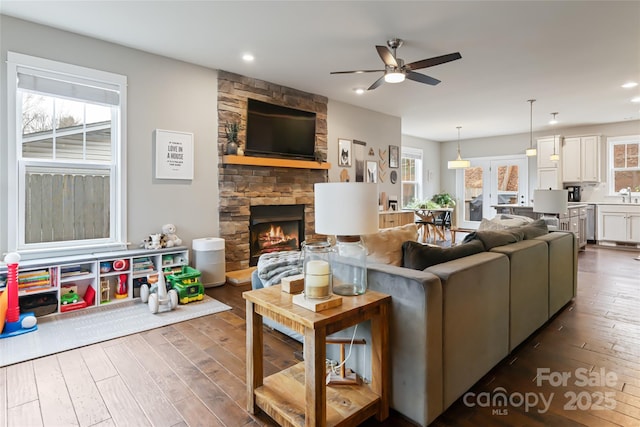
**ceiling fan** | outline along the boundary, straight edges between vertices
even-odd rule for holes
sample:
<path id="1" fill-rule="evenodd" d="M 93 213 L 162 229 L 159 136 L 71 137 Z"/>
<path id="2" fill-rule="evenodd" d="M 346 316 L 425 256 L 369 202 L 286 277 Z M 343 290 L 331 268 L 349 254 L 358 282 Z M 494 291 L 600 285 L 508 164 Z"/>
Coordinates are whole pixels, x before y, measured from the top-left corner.
<path id="1" fill-rule="evenodd" d="M 367 90 L 371 90 L 375 89 L 385 82 L 392 83 L 399 83 L 407 79 L 426 84 L 433 85 L 440 83 L 440 80 L 434 78 L 426 75 L 414 72 L 414 70 L 430 67 L 459 59 L 461 58 L 461 54 L 457 52 L 445 55 L 425 59 L 407 64 L 400 58 L 396 57 L 396 50 L 403 45 L 403 39 L 394 38 L 387 41 L 387 47 L 378 45 L 375 47 L 378 53 L 385 65 L 385 69 L 381 70 L 364 70 L 342 71 L 329 72 L 333 74 L 368 73 L 373 72 L 384 72 L 384 75 L 374 82 Z"/>

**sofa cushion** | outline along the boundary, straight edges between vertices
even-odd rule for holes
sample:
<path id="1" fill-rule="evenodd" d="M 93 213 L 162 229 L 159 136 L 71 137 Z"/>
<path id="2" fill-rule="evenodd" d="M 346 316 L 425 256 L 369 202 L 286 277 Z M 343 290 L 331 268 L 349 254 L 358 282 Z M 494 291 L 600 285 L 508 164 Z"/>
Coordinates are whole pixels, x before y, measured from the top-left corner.
<path id="1" fill-rule="evenodd" d="M 467 243 L 447 248 L 427 245 L 423 245 L 417 242 L 408 241 L 403 243 L 402 247 L 403 259 L 403 267 L 419 270 L 423 270 L 431 266 L 435 265 L 484 251 L 484 246 L 480 240 L 474 240 Z"/>
<path id="2" fill-rule="evenodd" d="M 501 246 L 517 242 L 523 240 L 524 236 L 524 232 L 516 230 L 500 230 L 498 231 L 488 230 L 478 231 L 468 234 L 462 242 L 465 243 L 475 240 L 479 240 L 483 243 L 485 250 L 489 250 L 494 247 Z"/>
<path id="3" fill-rule="evenodd" d="M 520 231 L 524 233 L 524 239 L 529 240 L 543 235 L 548 234 L 549 230 L 545 221 L 541 219 L 538 219 L 526 225 L 507 229 L 513 231 Z"/>
<path id="4" fill-rule="evenodd" d="M 494 230 L 501 230 L 508 229 L 514 227 L 527 225 L 533 221 L 533 219 L 528 217 L 513 215 L 507 215 L 503 214 L 495 217 L 491 219 L 482 218 L 481 222 L 478 228 L 479 231 Z"/>
<path id="5" fill-rule="evenodd" d="M 402 244 L 406 241 L 416 241 L 418 237 L 418 231 L 415 223 L 402 226 L 384 229 L 380 230 L 376 233 L 360 236 L 367 251 L 367 261 L 398 266 L 402 266 Z"/>

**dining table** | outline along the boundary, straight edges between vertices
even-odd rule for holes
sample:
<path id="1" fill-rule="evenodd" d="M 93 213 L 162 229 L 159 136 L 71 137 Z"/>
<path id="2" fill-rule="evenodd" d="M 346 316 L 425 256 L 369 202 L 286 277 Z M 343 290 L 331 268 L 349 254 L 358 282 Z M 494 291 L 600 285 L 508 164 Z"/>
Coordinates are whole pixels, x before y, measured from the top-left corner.
<path id="1" fill-rule="evenodd" d="M 436 219 L 448 213 L 450 216 L 454 209 L 450 207 L 437 207 L 435 208 L 418 208 L 413 211 L 418 218 L 416 222 L 421 232 L 422 241 L 427 242 L 433 232 L 434 240 L 446 240 L 446 236 L 445 232 L 446 228 L 444 218 L 438 226 Z"/>

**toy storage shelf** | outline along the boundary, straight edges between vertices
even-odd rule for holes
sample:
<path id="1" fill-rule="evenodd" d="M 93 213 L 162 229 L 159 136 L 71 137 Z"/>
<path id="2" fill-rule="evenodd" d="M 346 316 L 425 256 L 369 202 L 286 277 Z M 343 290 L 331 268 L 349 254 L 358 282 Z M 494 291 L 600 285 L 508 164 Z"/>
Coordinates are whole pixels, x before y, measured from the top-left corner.
<path id="1" fill-rule="evenodd" d="M 18 294 L 21 311 L 33 311 L 37 317 L 82 309 L 89 309 L 107 304 L 115 304 L 139 297 L 139 288 L 146 280 L 148 275 L 159 273 L 164 269 L 180 267 L 189 263 L 189 251 L 187 247 L 176 247 L 150 250 L 138 249 L 73 256 L 20 261 L 18 274 L 19 290 Z M 0 291 L 4 291 L 7 269 L 5 263 L 0 263 Z"/>

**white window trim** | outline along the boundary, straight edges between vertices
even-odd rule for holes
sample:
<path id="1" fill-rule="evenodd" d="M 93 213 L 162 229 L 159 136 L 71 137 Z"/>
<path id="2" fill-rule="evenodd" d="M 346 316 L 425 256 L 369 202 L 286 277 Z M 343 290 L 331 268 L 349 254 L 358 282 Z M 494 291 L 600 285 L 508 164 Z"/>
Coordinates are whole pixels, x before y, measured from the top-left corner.
<path id="1" fill-rule="evenodd" d="M 27 258 L 35 258 L 55 251 L 57 256 L 84 252 L 103 251 L 126 248 L 127 233 L 126 178 L 126 153 L 127 77 L 112 73 L 12 52 L 7 52 L 7 80 L 8 130 L 7 192 L 8 198 L 7 211 L 8 228 L 7 239 L 9 251 L 17 251 Z M 120 93 L 120 115 L 112 126 L 112 130 L 119 135 L 120 143 L 114 147 L 113 155 L 119 165 L 115 173 L 115 208 L 111 214 L 113 229 L 113 239 L 103 243 L 97 242 L 85 243 L 77 245 L 43 244 L 33 249 L 24 249 L 19 246 L 20 219 L 24 212 L 20 212 L 20 193 L 18 185 L 22 181 L 18 164 L 19 148 L 14 138 L 21 128 L 20 108 L 17 104 L 17 76 L 19 67 L 52 71 L 81 79 L 88 79 L 118 86 Z"/>
<path id="2" fill-rule="evenodd" d="M 608 196 L 619 196 L 619 193 L 615 190 L 614 183 L 614 173 L 615 169 L 613 166 L 614 155 L 613 150 L 614 145 L 624 143 L 636 143 L 640 144 L 640 135 L 626 135 L 628 136 L 607 137 L 607 159 L 606 166 L 607 170 L 608 192 Z M 632 196 L 640 196 L 640 192 L 632 192 Z M 640 164 L 637 169 L 640 170 Z"/>

